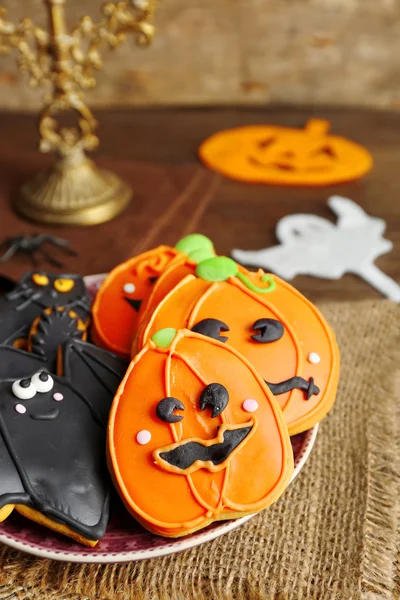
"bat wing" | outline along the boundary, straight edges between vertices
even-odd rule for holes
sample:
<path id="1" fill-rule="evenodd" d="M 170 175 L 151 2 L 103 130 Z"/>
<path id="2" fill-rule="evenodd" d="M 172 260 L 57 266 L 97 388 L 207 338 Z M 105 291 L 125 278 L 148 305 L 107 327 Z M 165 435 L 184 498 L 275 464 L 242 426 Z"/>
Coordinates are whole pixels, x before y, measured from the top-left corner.
<path id="1" fill-rule="evenodd" d="M 0 509 L 10 504 L 16 504 L 18 503 L 25 504 L 29 502 L 29 495 L 25 491 L 16 466 L 11 456 L 6 443 L 7 435 L 3 435 L 4 431 L 1 415 L 0 418 L 0 496 Z"/>
<path id="2" fill-rule="evenodd" d="M 17 379 L 29 375 L 29 376 L 41 368 L 48 366 L 46 360 L 41 357 L 13 347 L 1 344 L 0 347 L 0 379 Z"/>
<path id="3" fill-rule="evenodd" d="M 128 363 L 119 357 L 109 352 L 91 344 L 80 340 L 69 340 L 63 345 L 62 354 L 63 375 L 85 399 L 104 424 L 106 425 L 111 404 L 120 383 L 128 367 Z"/>

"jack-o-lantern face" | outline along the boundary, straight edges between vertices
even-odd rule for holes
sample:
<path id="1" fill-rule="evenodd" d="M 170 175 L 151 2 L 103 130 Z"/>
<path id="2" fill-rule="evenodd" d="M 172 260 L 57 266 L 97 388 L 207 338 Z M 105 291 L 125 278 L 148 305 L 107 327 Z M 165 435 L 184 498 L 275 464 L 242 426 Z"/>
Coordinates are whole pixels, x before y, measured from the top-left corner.
<path id="1" fill-rule="evenodd" d="M 215 519 L 234 518 L 263 509 L 277 499 L 288 484 L 293 471 L 293 457 L 287 429 L 275 399 L 251 365 L 232 348 L 196 333 L 184 330 L 165 329 L 157 332 L 131 364 L 114 400 L 109 420 L 109 462 L 115 483 L 128 509 L 145 527 L 158 534 L 170 537 L 180 536 L 204 527 Z"/>
<path id="2" fill-rule="evenodd" d="M 372 158 L 367 150 L 355 143 L 340 137 L 328 134 L 330 126 L 329 122 L 322 120 L 309 120 L 304 130 L 266 125 L 245 126 L 219 132 L 204 141 L 199 150 L 200 159 L 209 167 L 228 177 L 243 181 L 282 185 L 308 185 L 312 186 L 327 185 L 356 179 L 367 173 L 372 168 Z"/>
<path id="3" fill-rule="evenodd" d="M 210 249 L 213 243 L 207 238 L 199 234 L 192 234 L 179 241 L 175 248 L 167 246 L 161 246 L 137 256 L 119 265 L 109 273 L 102 284 L 97 294 L 92 310 L 93 321 L 92 336 L 97 345 L 114 352 L 124 358 L 129 358 L 133 339 L 136 334 L 142 304 L 146 302 L 152 291 L 154 285 L 160 275 L 175 258 L 181 261 L 188 260 L 189 256 L 210 256 Z"/>
<path id="4" fill-rule="evenodd" d="M 335 399 L 339 372 L 339 353 L 333 332 L 317 309 L 289 284 L 273 275 L 266 275 L 261 271 L 245 275 L 231 259 L 220 257 L 200 263 L 197 269 L 198 277 L 188 276 L 170 292 L 156 309 L 137 343 L 139 348 L 159 329 L 167 323 L 176 328 L 183 327 L 232 346 L 242 354 L 255 368 L 277 398 L 282 409 L 291 435 L 304 431 L 320 421 L 330 409 Z"/>

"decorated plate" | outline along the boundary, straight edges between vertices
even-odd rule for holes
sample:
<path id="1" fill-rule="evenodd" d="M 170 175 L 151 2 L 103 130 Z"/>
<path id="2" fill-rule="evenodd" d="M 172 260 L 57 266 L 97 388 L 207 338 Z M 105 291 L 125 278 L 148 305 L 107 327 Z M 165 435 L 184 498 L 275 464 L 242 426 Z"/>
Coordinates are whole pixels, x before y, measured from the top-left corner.
<path id="1" fill-rule="evenodd" d="M 14 511 L 10 517 L 0 524 L 0 542 L 14 548 L 40 557 L 63 561 L 87 563 L 112 563 L 139 560 L 171 554 L 191 548 L 216 538 L 240 526 L 255 515 L 250 515 L 234 520 L 217 522 L 202 530 L 182 538 L 173 539 L 165 538 L 152 534 L 140 526 L 128 513 L 116 495 L 112 501 L 111 519 L 105 536 L 94 549 L 87 548 L 28 520 Z M 292 480 L 298 475 L 310 454 L 317 435 L 318 425 L 291 438 L 294 455 L 295 468 Z M 90 292 L 94 296 L 103 278 L 101 275 L 86 277 L 86 283 Z"/>

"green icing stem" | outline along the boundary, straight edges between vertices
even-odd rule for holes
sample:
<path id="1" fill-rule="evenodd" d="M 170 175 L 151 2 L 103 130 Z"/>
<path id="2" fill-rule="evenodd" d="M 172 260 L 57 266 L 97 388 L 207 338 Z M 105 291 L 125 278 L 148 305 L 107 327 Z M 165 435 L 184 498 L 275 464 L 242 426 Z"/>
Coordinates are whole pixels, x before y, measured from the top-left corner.
<path id="1" fill-rule="evenodd" d="M 269 284 L 266 288 L 261 288 L 255 285 L 242 273 L 238 272 L 236 275 L 242 282 L 243 284 L 251 290 L 257 293 L 263 293 L 261 294 L 268 293 L 274 291 L 276 287 L 276 283 L 270 275 L 266 274 L 262 276 L 261 280 L 267 282 L 268 280 Z"/>
<path id="2" fill-rule="evenodd" d="M 182 253 L 189 254 L 197 250 L 213 250 L 213 244 L 211 240 L 205 236 L 201 234 L 191 234 L 186 236 L 177 242 L 175 248 Z"/>
<path id="3" fill-rule="evenodd" d="M 218 282 L 227 281 L 229 277 L 237 275 L 238 269 L 237 264 L 230 258 L 222 256 L 217 256 L 204 260 L 198 264 L 196 271 L 196 275 L 203 280 L 213 282 Z"/>
<path id="4" fill-rule="evenodd" d="M 188 254 L 188 258 L 193 262 L 197 264 L 209 258 L 211 258 L 216 255 L 215 254 L 214 250 L 211 248 L 200 248 L 202 249 L 198 249 L 194 250 Z"/>
<path id="5" fill-rule="evenodd" d="M 173 328 L 165 328 L 156 332 L 151 338 L 157 347 L 162 348 L 168 348 L 176 336 L 177 330 Z"/>

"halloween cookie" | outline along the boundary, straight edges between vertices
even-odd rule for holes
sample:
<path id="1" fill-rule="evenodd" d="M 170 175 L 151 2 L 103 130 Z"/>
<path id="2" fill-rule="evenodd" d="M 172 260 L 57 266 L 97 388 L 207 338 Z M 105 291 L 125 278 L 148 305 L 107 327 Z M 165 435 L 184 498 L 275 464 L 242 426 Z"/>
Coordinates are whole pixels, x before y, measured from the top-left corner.
<path id="1" fill-rule="evenodd" d="M 175 328 L 186 328 L 232 346 L 252 364 L 277 398 L 282 409 L 291 435 L 301 432 L 311 427 L 322 419 L 334 403 L 339 375 L 339 353 L 333 331 L 315 306 L 289 284 L 273 275 L 240 271 L 238 265 L 231 259 L 224 257 L 216 257 L 201 262 L 196 269 L 196 276 L 189 275 L 172 290 L 156 308 L 137 342 L 139 349 L 160 329 L 167 324 Z"/>
<path id="2" fill-rule="evenodd" d="M 149 530 L 167 537 L 182 536 L 206 526 L 216 520 L 236 518 L 259 511 L 277 500 L 289 483 L 293 470 L 293 456 L 287 429 L 276 400 L 251 365 L 232 347 L 191 331 L 166 328 L 155 333 L 131 364 L 113 402 L 108 429 L 108 448 L 109 466 L 115 483 L 128 510 Z"/>
<path id="3" fill-rule="evenodd" d="M 15 340 L 23 340 L 27 338 L 32 323 L 41 313 L 45 308 L 58 306 L 62 306 L 67 309 L 74 309 L 80 318 L 86 321 L 89 314 L 89 301 L 83 279 L 80 275 L 57 275 L 34 271 L 26 273 L 21 279 L 14 289 L 0 298 L 0 344 L 20 344 Z"/>
<path id="4" fill-rule="evenodd" d="M 172 263 L 179 265 L 184 264 L 188 260 L 188 256 L 195 255 L 210 256 L 210 249 L 212 245 L 209 239 L 200 234 L 192 234 L 179 241 L 175 248 L 167 246 L 161 246 L 137 256 L 119 265 L 111 271 L 102 284 L 97 294 L 92 310 L 93 321 L 92 336 L 97 345 L 112 351 L 125 358 L 129 358 L 133 341 L 139 320 L 139 312 L 148 299 L 155 283 L 162 272 Z"/>
<path id="5" fill-rule="evenodd" d="M 56 375 L 48 371 L 45 358 L 5 345 L 0 346 L 0 520 L 4 520 L 14 508 L 28 518 L 89 546 L 94 546 L 104 534 L 108 520 L 110 487 L 105 458 L 105 434 L 107 414 L 116 390 L 126 369 L 126 363 L 108 352 L 82 341 L 70 340 L 65 343 L 60 354 L 60 366 L 64 375 Z"/>
<path id="6" fill-rule="evenodd" d="M 243 181 L 281 185 L 314 186 L 328 185 L 360 178 L 371 169 L 373 162 L 370 153 L 363 147 L 344 138 L 329 134 L 330 122 L 323 120 L 313 119 L 308 121 L 304 129 L 298 129 L 269 125 L 252 125 L 221 131 L 206 139 L 199 148 L 199 157 L 208 167 L 230 178 Z"/>
<path id="7" fill-rule="evenodd" d="M 86 325 L 73 310 L 67 310 L 61 307 L 46 308 L 34 321 L 29 333 L 27 347 L 28 351 L 38 355 L 46 359 L 49 370 L 55 373 L 57 368 L 57 360 L 58 348 L 68 339 L 77 339 L 86 340 L 87 336 L 87 329 Z"/>
<path id="8" fill-rule="evenodd" d="M 166 269 L 162 272 L 152 288 L 149 296 L 142 304 L 139 313 L 137 331 L 138 332 L 145 327 L 151 317 L 152 313 L 156 307 L 171 290 L 188 274 L 195 274 L 198 263 L 207 258 L 215 256 L 215 253 L 212 242 L 206 238 L 203 247 L 193 251 L 189 251 L 188 244 L 188 239 L 193 236 L 189 236 L 179 241 L 176 247 L 180 252 L 170 263 Z M 131 352 L 133 358 L 137 352 L 136 341 L 136 336 L 134 336 Z"/>

